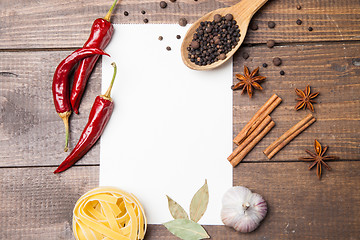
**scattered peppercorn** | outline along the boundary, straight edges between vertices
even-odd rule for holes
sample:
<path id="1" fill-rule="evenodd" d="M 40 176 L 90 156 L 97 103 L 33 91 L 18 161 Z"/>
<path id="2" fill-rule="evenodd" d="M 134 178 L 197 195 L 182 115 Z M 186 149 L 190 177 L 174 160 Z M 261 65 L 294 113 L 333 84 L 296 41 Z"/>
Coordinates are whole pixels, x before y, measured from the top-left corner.
<path id="1" fill-rule="evenodd" d="M 250 28 L 250 29 L 254 31 L 258 30 L 258 25 L 255 23 L 251 23 Z"/>
<path id="2" fill-rule="evenodd" d="M 262 65 L 265 69 L 266 67 L 267 69 L 268 65 L 267 63 L 263 63 Z"/>
<path id="3" fill-rule="evenodd" d="M 282 69 L 280 72 L 280 75 L 285 75 L 285 73 Z"/>
<path id="4" fill-rule="evenodd" d="M 176 36 L 177 39 L 181 39 L 181 36 L 179 35 Z"/>
<path id="5" fill-rule="evenodd" d="M 160 36 L 159 35 L 158 40 L 162 41 L 164 39 L 162 38 L 164 37 Z"/>
<path id="6" fill-rule="evenodd" d="M 127 16 L 130 14 L 126 11 L 124 11 L 124 15 Z"/>
<path id="7" fill-rule="evenodd" d="M 187 25 L 187 20 L 184 18 L 180 18 L 179 21 L 179 25 L 184 27 L 185 26 Z"/>
<path id="8" fill-rule="evenodd" d="M 167 46 L 166 49 L 167 51 L 171 51 L 171 47 L 169 46 Z"/>
<path id="9" fill-rule="evenodd" d="M 161 1 L 160 3 L 160 7 L 164 9 L 165 8 L 167 7 L 167 3 L 165 1 Z"/>
<path id="10" fill-rule="evenodd" d="M 177 1 L 175 0 L 170 0 L 170 2 L 174 3 L 175 2 Z"/>
<path id="11" fill-rule="evenodd" d="M 301 25 L 302 24 L 302 20 L 298 19 L 296 22 L 297 25 Z"/>
<path id="12" fill-rule="evenodd" d="M 282 62 L 282 60 L 280 58 L 276 57 L 277 58 L 273 58 L 273 64 L 276 66 L 280 66 Z"/>
<path id="13" fill-rule="evenodd" d="M 308 27 L 308 31 L 313 31 L 313 28 L 312 27 Z"/>
<path id="14" fill-rule="evenodd" d="M 273 40 L 268 40 L 266 44 L 268 48 L 273 48 L 275 44 L 275 41 Z"/>
<path id="15" fill-rule="evenodd" d="M 226 54 L 236 47 L 240 39 L 240 30 L 237 24 L 236 20 L 234 20 L 232 15 L 220 16 L 222 15 L 214 15 L 213 21 L 205 21 L 200 23 L 195 33 L 191 42 L 187 48 L 188 52 L 188 57 L 190 61 L 197 65 L 202 66 L 209 65 L 217 61 L 226 59 Z"/>
<path id="16" fill-rule="evenodd" d="M 268 27 L 270 28 L 274 28 L 276 24 L 274 23 L 276 22 L 270 21 L 268 23 Z"/>
<path id="17" fill-rule="evenodd" d="M 296 7 L 298 11 L 299 10 L 301 9 L 301 5 L 297 5 Z"/>
<path id="18" fill-rule="evenodd" d="M 249 54 L 246 52 L 245 51 L 242 55 L 242 56 L 245 60 L 249 58 Z"/>
<path id="19" fill-rule="evenodd" d="M 144 14 L 146 13 L 145 10 L 142 10 L 141 13 Z"/>
<path id="20" fill-rule="evenodd" d="M 146 17 L 143 21 L 144 23 L 148 23 L 149 21 Z"/>

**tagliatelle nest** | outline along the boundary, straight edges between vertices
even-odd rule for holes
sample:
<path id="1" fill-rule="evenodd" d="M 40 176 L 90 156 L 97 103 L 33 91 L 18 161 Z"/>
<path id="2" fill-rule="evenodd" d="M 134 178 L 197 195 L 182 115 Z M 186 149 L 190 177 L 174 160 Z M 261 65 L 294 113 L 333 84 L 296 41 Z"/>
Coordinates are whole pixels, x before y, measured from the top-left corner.
<path id="1" fill-rule="evenodd" d="M 73 211 L 73 231 L 76 239 L 81 240 L 97 240 L 104 239 L 108 240 L 112 239 L 117 240 L 139 240 L 144 238 L 147 226 L 147 222 L 143 208 L 137 198 L 133 195 L 116 188 L 108 187 L 100 187 L 92 190 L 83 195 L 77 202 Z"/>

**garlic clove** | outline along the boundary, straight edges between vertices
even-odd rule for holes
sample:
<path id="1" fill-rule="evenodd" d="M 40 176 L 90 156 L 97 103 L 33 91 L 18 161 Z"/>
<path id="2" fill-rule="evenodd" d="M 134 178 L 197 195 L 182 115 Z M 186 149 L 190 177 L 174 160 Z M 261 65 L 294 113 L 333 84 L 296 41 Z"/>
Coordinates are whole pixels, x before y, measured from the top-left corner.
<path id="1" fill-rule="evenodd" d="M 233 227 L 236 231 L 245 232 L 250 232 L 256 229 L 259 225 L 262 219 L 266 216 L 267 212 L 267 206 L 266 202 L 262 197 L 262 196 L 256 193 L 252 193 L 250 190 L 245 187 L 240 186 L 236 186 L 229 189 L 224 195 L 222 201 L 221 219 L 226 226 Z"/>

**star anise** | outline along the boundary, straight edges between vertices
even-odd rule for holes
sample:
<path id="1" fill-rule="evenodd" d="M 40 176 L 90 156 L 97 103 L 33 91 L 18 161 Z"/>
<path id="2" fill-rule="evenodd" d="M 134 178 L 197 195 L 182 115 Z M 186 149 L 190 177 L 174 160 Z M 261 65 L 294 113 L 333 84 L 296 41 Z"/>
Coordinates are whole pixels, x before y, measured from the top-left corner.
<path id="1" fill-rule="evenodd" d="M 315 153 L 312 152 L 308 150 L 304 150 L 312 157 L 307 157 L 299 158 L 299 160 L 309 162 L 314 162 L 309 166 L 309 170 L 311 170 L 316 164 L 317 166 L 317 175 L 320 181 L 321 177 L 322 169 L 322 164 L 327 170 L 331 170 L 331 168 L 326 162 L 325 164 L 325 160 L 337 160 L 340 158 L 336 156 L 324 156 L 325 152 L 326 152 L 328 148 L 326 145 L 323 149 L 320 143 L 315 139 L 314 147 L 315 149 Z"/>
<path id="2" fill-rule="evenodd" d="M 247 91 L 250 98 L 252 97 L 253 93 L 253 88 L 260 90 L 264 89 L 260 86 L 259 82 L 260 83 L 266 79 L 266 77 L 261 76 L 257 76 L 259 71 L 259 67 L 258 67 L 250 73 L 250 72 L 247 66 L 244 66 L 244 75 L 238 74 L 235 75 L 238 80 L 240 80 L 241 81 L 231 87 L 233 91 L 234 90 L 237 90 L 242 88 L 242 94 L 246 91 Z"/>
<path id="3" fill-rule="evenodd" d="M 304 108 L 304 109 L 309 108 L 313 113 L 314 111 L 313 103 L 316 103 L 313 99 L 317 97 L 319 94 L 319 92 L 316 92 L 311 94 L 310 89 L 310 85 L 308 85 L 304 91 L 300 90 L 296 88 L 295 89 L 296 94 L 301 98 L 298 98 L 295 100 L 299 101 L 295 108 L 297 110 Z"/>

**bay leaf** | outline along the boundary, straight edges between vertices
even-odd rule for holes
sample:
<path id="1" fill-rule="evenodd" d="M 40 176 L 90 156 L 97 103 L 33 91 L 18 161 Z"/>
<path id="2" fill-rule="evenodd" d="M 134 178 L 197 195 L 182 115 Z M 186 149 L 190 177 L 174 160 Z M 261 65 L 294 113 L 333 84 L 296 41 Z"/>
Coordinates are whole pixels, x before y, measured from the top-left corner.
<path id="1" fill-rule="evenodd" d="M 196 192 L 191 201 L 190 208 L 190 219 L 194 221 L 194 222 L 198 222 L 204 214 L 207 208 L 208 203 L 209 199 L 209 193 L 208 189 L 207 180 L 205 180 L 205 184 Z"/>
<path id="2" fill-rule="evenodd" d="M 197 240 L 210 238 L 210 237 L 205 230 L 201 225 L 195 222 L 188 219 L 176 219 L 171 221 L 170 221 L 163 224 L 171 233 L 180 238 L 184 240 Z"/>
<path id="3" fill-rule="evenodd" d="M 169 209 L 171 214 L 172 215 L 174 219 L 189 219 L 188 215 L 184 209 L 175 201 L 168 196 L 167 195 Z"/>

